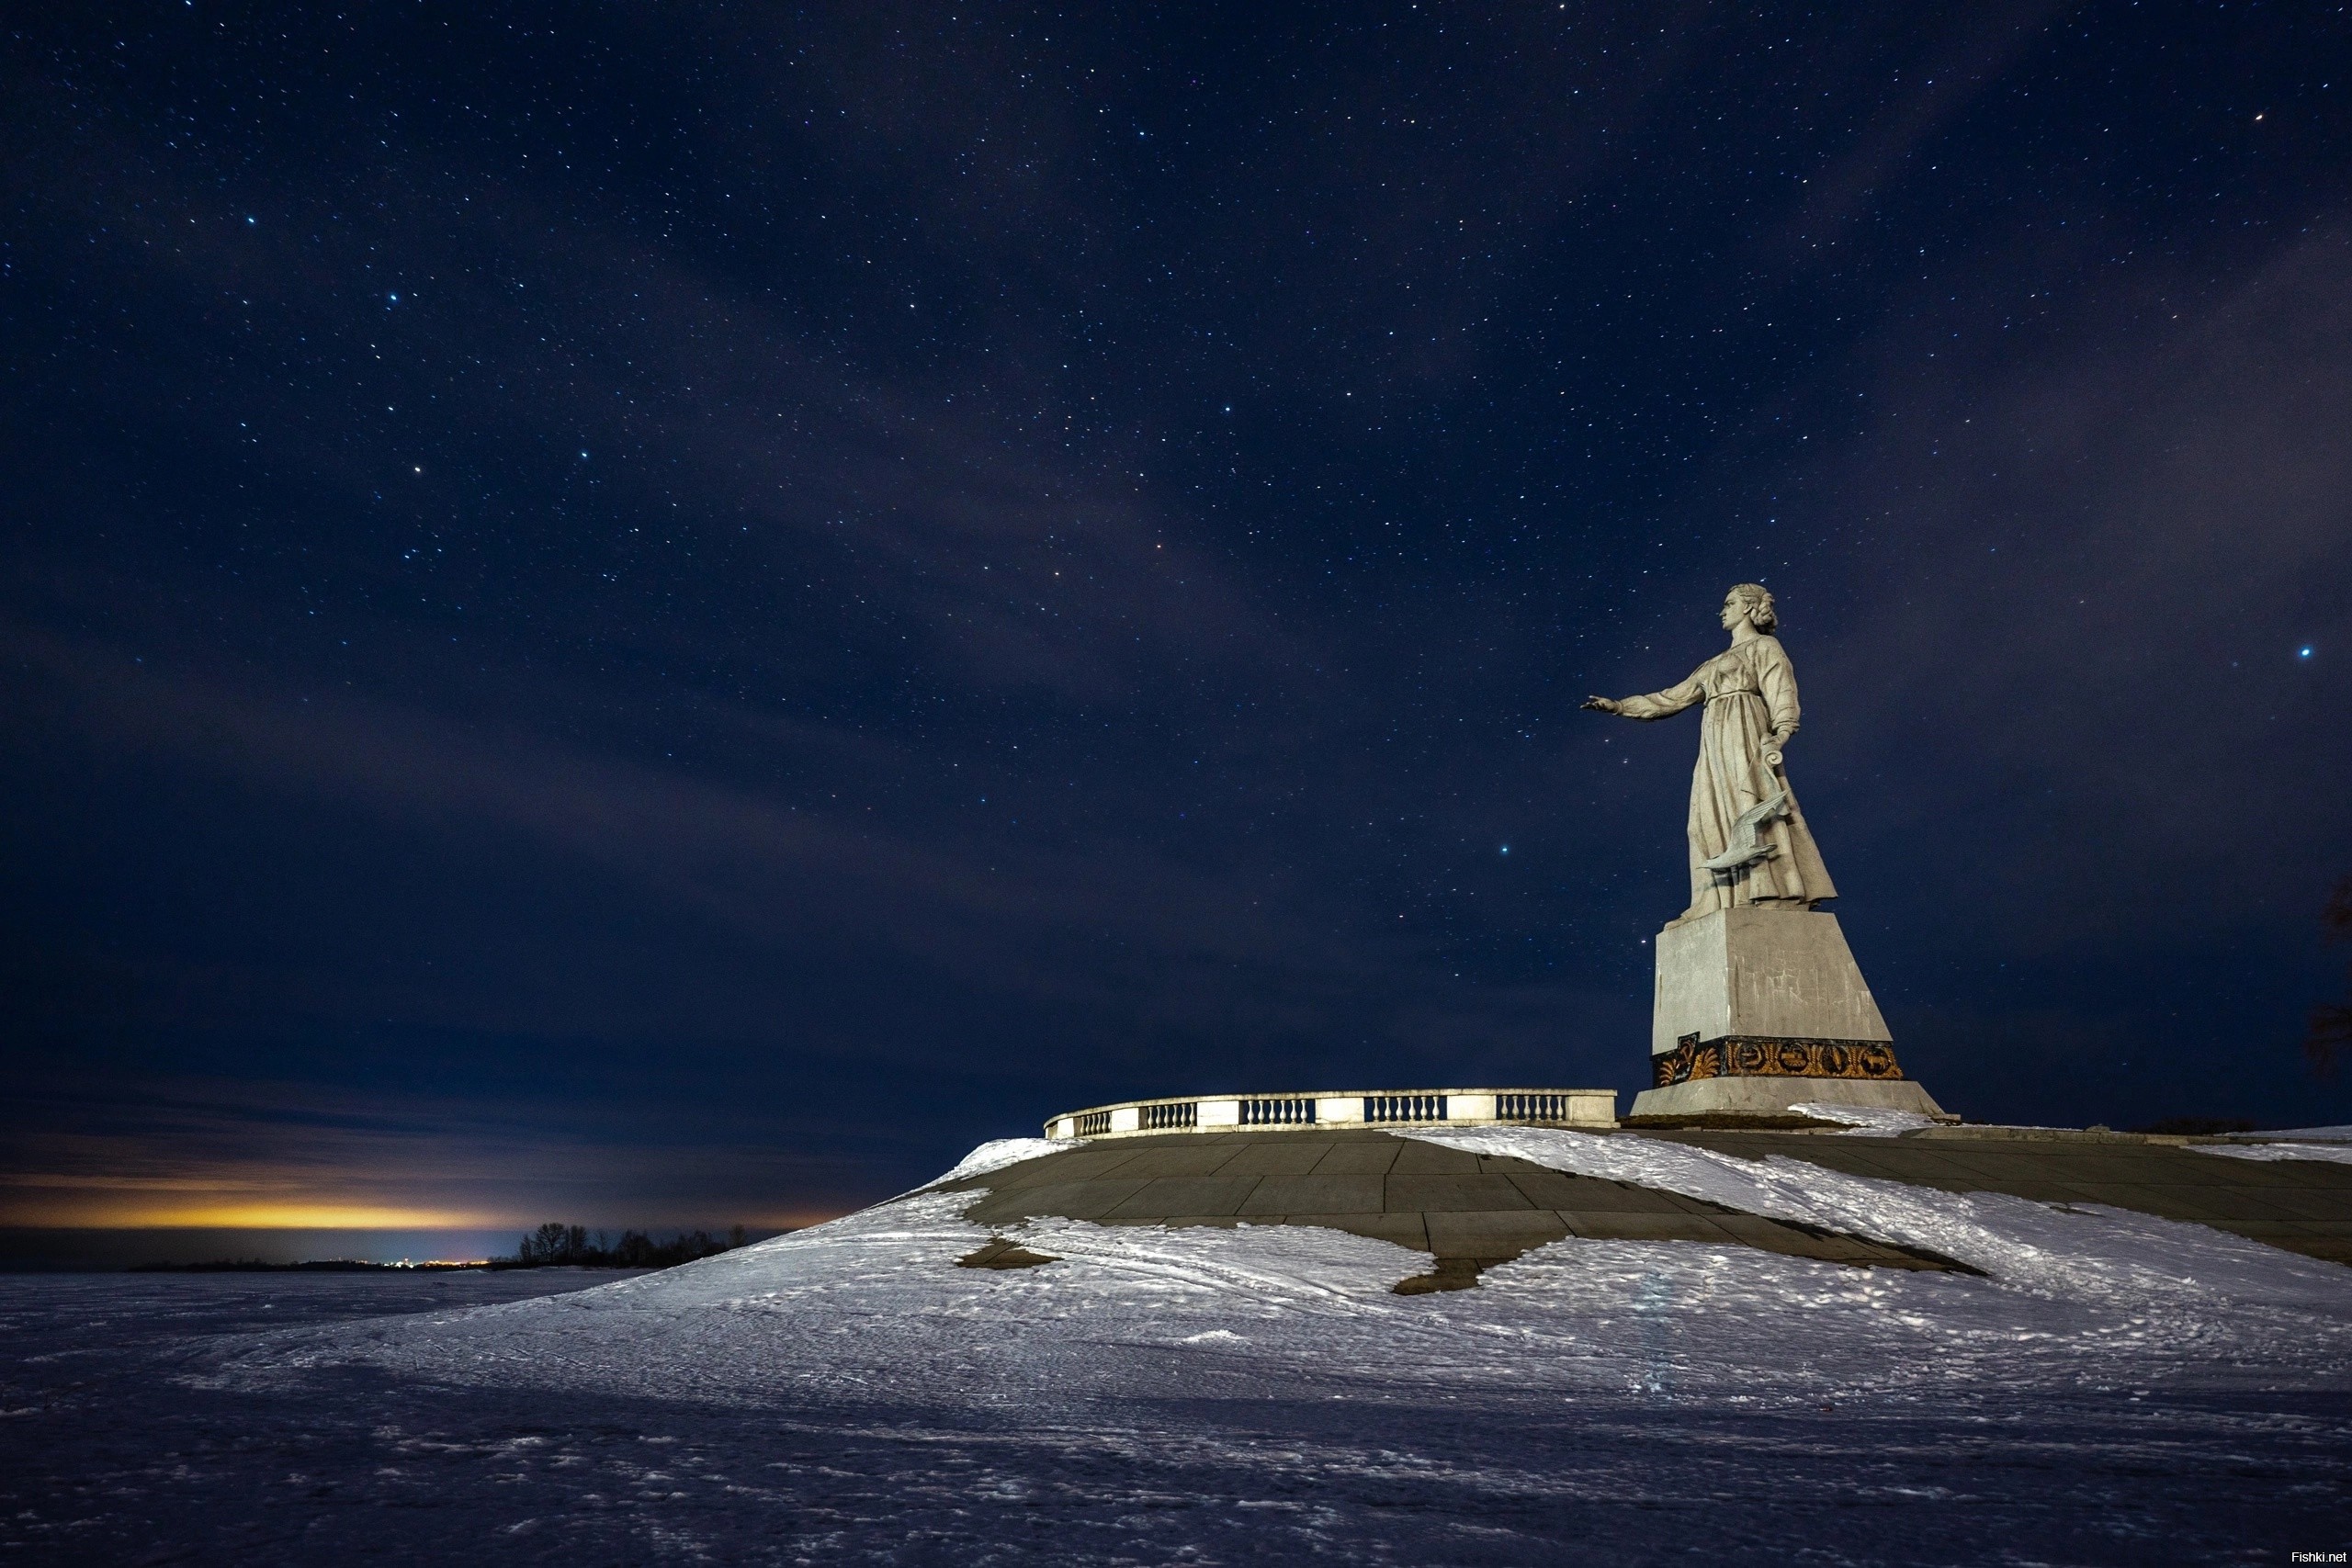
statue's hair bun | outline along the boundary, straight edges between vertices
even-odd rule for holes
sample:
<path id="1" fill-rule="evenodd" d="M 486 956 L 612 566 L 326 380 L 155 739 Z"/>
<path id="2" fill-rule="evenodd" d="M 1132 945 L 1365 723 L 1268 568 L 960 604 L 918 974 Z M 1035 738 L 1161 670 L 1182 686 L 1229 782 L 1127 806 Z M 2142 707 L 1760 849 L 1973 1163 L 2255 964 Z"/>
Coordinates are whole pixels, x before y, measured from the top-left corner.
<path id="1" fill-rule="evenodd" d="M 1769 635 L 1777 628 L 1777 615 L 1774 598 L 1769 590 L 1758 583 L 1738 583 L 1730 590 L 1731 593 L 1738 595 L 1747 602 L 1751 608 L 1751 618 L 1758 630 Z"/>

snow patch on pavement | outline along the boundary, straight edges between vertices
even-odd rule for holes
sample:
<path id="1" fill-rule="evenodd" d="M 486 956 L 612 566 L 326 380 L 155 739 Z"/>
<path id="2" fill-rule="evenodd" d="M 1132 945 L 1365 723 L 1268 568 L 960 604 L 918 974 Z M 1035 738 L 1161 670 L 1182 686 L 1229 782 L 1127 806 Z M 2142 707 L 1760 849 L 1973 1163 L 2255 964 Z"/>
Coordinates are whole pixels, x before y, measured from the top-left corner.
<path id="1" fill-rule="evenodd" d="M 2352 1125 L 2335 1125 L 2271 1131 L 2259 1133 L 2229 1134 L 2234 1138 L 2249 1138 L 2352 1143 Z"/>
<path id="2" fill-rule="evenodd" d="M 1844 1124 L 1849 1131 L 1837 1135 L 1890 1136 L 1939 1125 L 1934 1119 L 1925 1113 L 1883 1107 L 1871 1107 L 1826 1102 L 1799 1102 L 1789 1107 L 1793 1111 L 1813 1118 Z"/>
<path id="3" fill-rule="evenodd" d="M 1556 1169 L 1672 1191 L 1744 1212 L 1928 1249 L 1982 1269 L 2006 1285 L 2063 1299 L 2165 1302 L 2182 1306 L 2225 1302 L 2271 1308 L 2352 1308 L 2352 1271 L 2211 1228 L 2104 1206 L 2055 1206 L 1999 1193 L 1957 1193 L 1847 1174 L 1784 1156 L 1758 1160 L 1627 1134 L 1601 1135 L 1539 1128 L 1476 1128 L 1405 1134 L 1427 1142 L 1482 1154 L 1511 1156 Z"/>
<path id="4" fill-rule="evenodd" d="M 2352 1145 L 2314 1143 L 2280 1143 L 2252 1145 L 2192 1145 L 2188 1146 L 2199 1152 L 2256 1161 L 2311 1160 L 2352 1164 Z"/>

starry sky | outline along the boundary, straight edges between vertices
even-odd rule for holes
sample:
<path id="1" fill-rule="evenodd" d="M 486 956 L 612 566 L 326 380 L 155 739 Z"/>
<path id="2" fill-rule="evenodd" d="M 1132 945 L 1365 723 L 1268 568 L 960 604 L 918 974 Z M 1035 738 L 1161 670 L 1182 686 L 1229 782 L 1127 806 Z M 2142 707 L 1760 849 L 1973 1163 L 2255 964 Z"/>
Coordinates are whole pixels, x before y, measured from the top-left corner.
<path id="1" fill-rule="evenodd" d="M 2282 1125 L 2352 1121 L 2352 1086 L 2305 1063 L 2304 1021 L 2347 986 L 2319 915 L 2352 847 L 2352 18 L 2341 6 L 2020 1 L 1871 6 L 251 5 L 26 7 L 7 22 L 0 96 L 0 913 L 8 1097 L 0 1220 L 21 1226 L 793 1224 L 880 1198 L 1053 1112 L 1118 1098 L 1218 1089 L 1645 1083 L 1651 936 L 1685 901 L 1682 823 L 1697 719 L 1631 726 L 1576 705 L 1671 684 L 1717 649 L 1726 585 L 1769 583 L 1807 705 L 1789 767 L 1843 897 L 1838 911 L 1913 1077 L 1972 1119 L 2125 1126 L 2196 1114 Z"/>

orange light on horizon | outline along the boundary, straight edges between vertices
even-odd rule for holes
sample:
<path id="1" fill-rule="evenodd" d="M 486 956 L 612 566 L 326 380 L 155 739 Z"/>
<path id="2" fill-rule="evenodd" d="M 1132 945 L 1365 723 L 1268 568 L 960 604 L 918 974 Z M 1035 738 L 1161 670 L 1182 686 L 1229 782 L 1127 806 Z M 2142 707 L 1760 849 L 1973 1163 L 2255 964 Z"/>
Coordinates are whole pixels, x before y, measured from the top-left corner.
<path id="1" fill-rule="evenodd" d="M 0 1224 L 36 1228 L 127 1229 L 176 1228 L 465 1230 L 502 1229 L 518 1223 L 501 1216 L 451 1210 L 413 1208 L 363 1201 L 256 1202 L 250 1201 L 125 1202 L 117 1193 L 63 1198 L 44 1202 L 11 1204 L 0 1212 Z"/>
<path id="2" fill-rule="evenodd" d="M 443 1202 L 400 1201 L 399 1197 L 353 1190 L 345 1183 L 312 1185 L 272 1173 L 149 1176 L 34 1173 L 0 1179 L 0 1224 L 33 1228 L 122 1229 L 179 1228 L 452 1230 L 503 1228 L 514 1222 L 496 1213 Z"/>
<path id="3" fill-rule="evenodd" d="M 683 1212 L 647 1213 L 641 1200 L 580 1183 L 485 1183 L 491 1206 L 477 1206 L 464 1179 L 367 1181 L 348 1172 L 328 1177 L 257 1165 L 219 1171 L 140 1172 L 27 1172 L 0 1175 L 0 1225 L 35 1229 L 211 1229 L 253 1230 L 527 1231 L 550 1221 L 604 1230 L 686 1231 L 699 1228 L 722 1235 L 734 1224 L 763 1231 L 804 1229 L 851 1213 L 856 1204 L 809 1205 L 781 1213 L 768 1204 L 695 1201 Z"/>
<path id="4" fill-rule="evenodd" d="M 144 1218 L 110 1221 L 110 1226 L 238 1228 L 263 1229 L 495 1229 L 513 1224 L 498 1217 L 461 1212 L 413 1209 L 360 1203 L 232 1204 L 158 1212 Z"/>
<path id="5" fill-rule="evenodd" d="M 53 1189 L 0 1192 L 0 1225 L 41 1229 L 250 1229 L 526 1231 L 550 1219 L 584 1224 L 591 1230 L 631 1227 L 660 1231 L 702 1228 L 723 1234 L 729 1224 L 740 1223 L 754 1230 L 800 1230 L 832 1220 L 850 1211 L 831 1209 L 786 1213 L 746 1214 L 740 1222 L 612 1216 L 594 1213 L 600 1205 L 556 1202 L 526 1215 L 447 1207 L 413 1206 L 367 1198 L 326 1195 L 258 1199 L 245 1192 Z"/>

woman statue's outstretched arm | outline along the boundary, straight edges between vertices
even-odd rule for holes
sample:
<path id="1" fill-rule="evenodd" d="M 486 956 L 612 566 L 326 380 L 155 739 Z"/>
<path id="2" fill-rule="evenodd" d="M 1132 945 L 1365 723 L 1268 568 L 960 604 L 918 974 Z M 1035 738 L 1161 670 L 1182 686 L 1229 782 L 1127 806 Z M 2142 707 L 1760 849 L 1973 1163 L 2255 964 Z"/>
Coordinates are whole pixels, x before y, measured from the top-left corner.
<path id="1" fill-rule="evenodd" d="M 1581 705 L 1585 709 L 1600 711 L 1645 721 L 1669 716 L 1695 705 L 1702 698 L 1703 692 L 1699 674 L 1695 671 L 1690 678 L 1673 687 L 1656 693 L 1620 699 L 1589 696 Z"/>

